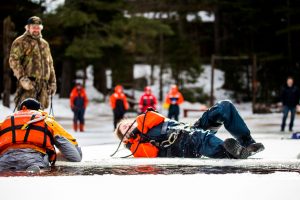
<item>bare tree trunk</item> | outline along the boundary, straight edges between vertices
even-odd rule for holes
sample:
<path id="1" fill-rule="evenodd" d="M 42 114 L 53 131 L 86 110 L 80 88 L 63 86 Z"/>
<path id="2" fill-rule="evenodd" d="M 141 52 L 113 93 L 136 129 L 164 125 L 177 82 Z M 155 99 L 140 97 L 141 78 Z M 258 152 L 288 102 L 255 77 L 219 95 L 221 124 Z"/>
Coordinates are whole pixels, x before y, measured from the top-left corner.
<path id="1" fill-rule="evenodd" d="M 105 95 L 107 94 L 107 86 L 106 84 L 107 80 L 106 75 L 106 71 L 105 67 L 101 65 L 102 64 L 98 62 L 97 64 L 96 62 L 97 68 L 95 65 L 94 68 L 94 72 L 93 70 L 94 76 L 94 81 L 93 85 L 102 93 Z"/>
<path id="2" fill-rule="evenodd" d="M 3 22 L 3 51 L 4 55 L 3 64 L 3 84 L 4 88 L 3 95 L 3 105 L 7 107 L 10 107 L 10 99 L 11 81 L 11 72 L 8 61 L 10 52 L 10 47 L 13 40 L 14 35 L 15 35 L 13 31 L 14 31 L 15 27 L 14 23 L 11 20 L 10 16 L 9 16 L 5 18 Z"/>
<path id="3" fill-rule="evenodd" d="M 160 66 L 159 83 L 159 100 L 162 101 L 163 99 L 163 79 L 162 75 L 163 77 L 164 65 L 164 40 L 162 32 L 160 35 L 160 48 L 159 52 Z"/>
<path id="4" fill-rule="evenodd" d="M 84 65 L 83 71 L 84 75 L 83 73 L 83 82 L 82 82 L 84 89 L 86 87 L 87 73 L 87 67 L 85 62 L 84 64 L 83 67 Z"/>
<path id="5" fill-rule="evenodd" d="M 220 30 L 220 12 L 218 6 L 216 5 L 214 9 L 215 20 L 214 23 L 214 54 L 216 55 L 220 55 L 221 47 Z"/>
<path id="6" fill-rule="evenodd" d="M 152 62 L 150 66 L 151 68 L 150 81 L 150 85 L 153 85 L 154 83 L 154 63 Z"/>
<path id="7" fill-rule="evenodd" d="M 290 70 L 292 66 L 291 67 L 292 61 L 292 36 L 290 28 L 291 24 L 290 4 L 290 0 L 287 0 L 287 31 L 288 29 L 287 36 L 287 46 L 288 52 L 289 70 Z"/>
<path id="8" fill-rule="evenodd" d="M 74 71 L 72 68 L 73 65 L 71 60 L 66 58 L 63 62 L 62 70 L 61 81 L 61 87 L 60 96 L 61 98 L 65 98 L 69 97 L 70 92 L 71 90 L 73 77 Z"/>

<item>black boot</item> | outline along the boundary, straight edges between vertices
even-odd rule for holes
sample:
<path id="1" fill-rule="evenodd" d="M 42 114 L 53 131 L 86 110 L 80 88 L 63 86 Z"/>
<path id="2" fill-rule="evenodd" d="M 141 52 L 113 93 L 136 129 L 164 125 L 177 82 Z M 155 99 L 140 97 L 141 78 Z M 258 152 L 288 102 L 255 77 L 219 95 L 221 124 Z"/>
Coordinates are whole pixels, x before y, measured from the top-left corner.
<path id="1" fill-rule="evenodd" d="M 224 141 L 223 145 L 227 152 L 233 156 L 235 158 L 240 159 L 244 159 L 248 158 L 251 154 L 247 149 L 239 144 L 239 142 L 232 138 L 229 138 Z"/>
<path id="2" fill-rule="evenodd" d="M 245 159 L 252 155 L 264 150 L 265 148 L 263 144 L 261 143 L 253 143 L 249 145 L 246 147 L 241 146 L 239 143 L 239 142 L 232 138 L 229 138 L 225 140 L 223 145 L 227 152 L 229 152 L 234 158 L 241 159 Z"/>
<path id="3" fill-rule="evenodd" d="M 245 136 L 238 138 L 237 139 L 239 143 L 240 144 L 245 147 L 247 147 L 252 144 L 257 142 L 250 136 L 252 135 L 248 135 L 246 136 Z"/>
<path id="4" fill-rule="evenodd" d="M 265 148 L 263 144 L 261 143 L 254 143 L 252 144 L 251 144 L 245 148 L 250 152 L 251 155 L 253 155 L 264 150 Z"/>

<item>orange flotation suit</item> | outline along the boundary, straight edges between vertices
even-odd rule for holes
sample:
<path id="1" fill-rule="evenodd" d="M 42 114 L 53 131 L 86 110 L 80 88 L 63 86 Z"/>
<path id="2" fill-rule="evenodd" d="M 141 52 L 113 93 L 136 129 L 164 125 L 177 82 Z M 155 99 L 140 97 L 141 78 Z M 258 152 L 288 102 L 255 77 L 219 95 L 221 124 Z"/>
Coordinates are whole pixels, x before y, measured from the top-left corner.
<path id="1" fill-rule="evenodd" d="M 54 144 L 53 133 L 52 129 L 48 128 L 48 127 L 44 120 L 40 120 L 27 126 L 27 129 L 22 129 L 23 125 L 32 120 L 37 119 L 43 117 L 41 113 L 37 111 L 33 110 L 29 110 L 21 110 L 6 118 L 1 125 L 0 130 L 0 154 L 2 154 L 8 150 L 11 149 L 29 148 L 34 149 L 44 154 L 48 154 L 50 162 L 55 161 L 56 155 Z"/>
<path id="2" fill-rule="evenodd" d="M 156 112 L 150 111 L 148 111 L 144 114 L 142 114 L 138 116 L 136 120 L 137 124 L 137 128 L 140 133 L 140 136 L 139 134 L 134 138 L 130 138 L 126 146 L 128 147 L 133 154 L 134 157 L 144 157 L 151 158 L 156 157 L 158 156 L 159 148 L 154 145 L 148 141 L 144 142 L 142 140 L 143 135 L 147 135 L 147 133 L 151 128 L 160 124 L 161 123 L 163 123 L 166 117 Z"/>

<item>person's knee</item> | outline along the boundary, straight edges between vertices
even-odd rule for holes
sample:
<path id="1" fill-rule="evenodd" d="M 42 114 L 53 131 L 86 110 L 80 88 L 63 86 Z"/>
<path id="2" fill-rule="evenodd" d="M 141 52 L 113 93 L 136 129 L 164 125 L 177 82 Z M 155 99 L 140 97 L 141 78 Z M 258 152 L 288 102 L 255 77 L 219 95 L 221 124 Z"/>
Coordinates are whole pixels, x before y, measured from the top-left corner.
<path id="1" fill-rule="evenodd" d="M 233 104 L 231 100 L 223 100 L 217 103 L 221 104 L 219 105 L 228 106 L 233 106 Z"/>

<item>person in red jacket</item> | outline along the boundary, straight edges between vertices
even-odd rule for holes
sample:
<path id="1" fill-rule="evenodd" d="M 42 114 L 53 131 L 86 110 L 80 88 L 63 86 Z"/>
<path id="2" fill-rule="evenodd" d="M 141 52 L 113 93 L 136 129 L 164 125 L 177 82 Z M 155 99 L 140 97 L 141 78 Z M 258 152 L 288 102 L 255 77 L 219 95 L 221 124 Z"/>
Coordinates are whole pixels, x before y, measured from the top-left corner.
<path id="1" fill-rule="evenodd" d="M 74 114 L 73 121 L 73 127 L 74 131 L 77 131 L 78 129 L 78 120 L 79 122 L 79 128 L 80 132 L 83 132 L 84 130 L 84 122 L 85 124 L 84 118 L 85 110 L 87 106 L 88 102 L 88 99 L 85 90 L 81 84 L 79 83 L 77 83 L 75 87 L 72 90 L 70 96 L 70 106 Z"/>
<path id="2" fill-rule="evenodd" d="M 176 85 L 172 85 L 170 90 L 165 99 L 165 104 L 167 105 L 168 109 L 168 118 L 172 119 L 173 118 L 178 121 L 178 117 L 180 113 L 180 109 L 179 105 L 183 103 L 184 101 L 184 99 L 182 95 L 179 91 L 177 86 Z"/>
<path id="3" fill-rule="evenodd" d="M 146 86 L 144 89 L 144 94 L 140 97 L 139 106 L 140 112 L 143 113 L 147 110 L 148 107 L 151 107 L 156 110 L 157 103 L 157 99 L 156 98 L 152 93 L 150 86 Z"/>
<path id="4" fill-rule="evenodd" d="M 110 101 L 111 107 L 113 111 L 114 121 L 114 127 L 115 129 L 117 124 L 122 118 L 123 120 L 124 115 L 128 109 L 129 107 L 126 96 L 123 91 L 123 87 L 121 85 L 117 85 L 115 88 L 114 92 L 110 97 Z"/>

